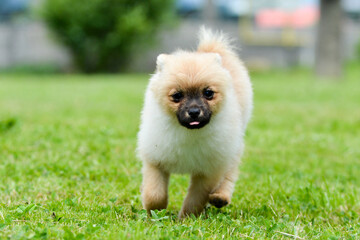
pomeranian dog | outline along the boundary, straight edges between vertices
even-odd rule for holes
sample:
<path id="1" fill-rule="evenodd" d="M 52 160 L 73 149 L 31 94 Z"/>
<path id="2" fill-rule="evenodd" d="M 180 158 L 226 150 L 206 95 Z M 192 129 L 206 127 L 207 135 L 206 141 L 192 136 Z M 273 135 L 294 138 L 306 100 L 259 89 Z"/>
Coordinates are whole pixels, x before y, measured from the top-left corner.
<path id="1" fill-rule="evenodd" d="M 199 44 L 196 52 L 179 50 L 169 54 L 160 54 L 157 58 L 156 72 L 152 75 L 145 94 L 145 101 L 142 113 L 140 129 L 138 136 L 138 156 L 143 162 L 143 172 L 142 195 L 143 206 L 147 211 L 166 208 L 168 203 L 168 188 L 169 178 L 171 173 L 191 174 L 191 180 L 188 192 L 179 215 L 182 218 L 192 214 L 197 215 L 201 213 L 208 202 L 216 207 L 220 208 L 230 203 L 231 198 L 237 178 L 238 165 L 244 149 L 244 133 L 252 111 L 252 86 L 246 69 L 234 50 L 227 37 L 221 33 L 215 33 L 203 27 L 199 35 Z"/>

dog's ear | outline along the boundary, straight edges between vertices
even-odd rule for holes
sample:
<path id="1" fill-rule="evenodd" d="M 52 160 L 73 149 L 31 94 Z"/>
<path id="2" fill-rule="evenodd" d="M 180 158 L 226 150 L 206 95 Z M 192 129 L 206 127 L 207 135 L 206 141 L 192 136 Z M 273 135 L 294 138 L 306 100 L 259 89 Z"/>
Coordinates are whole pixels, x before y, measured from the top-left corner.
<path id="1" fill-rule="evenodd" d="M 168 55 L 166 54 L 161 54 L 159 55 L 158 56 L 156 62 L 157 67 L 156 65 L 156 67 L 158 71 L 161 71 L 162 70 L 167 58 L 168 58 Z"/>

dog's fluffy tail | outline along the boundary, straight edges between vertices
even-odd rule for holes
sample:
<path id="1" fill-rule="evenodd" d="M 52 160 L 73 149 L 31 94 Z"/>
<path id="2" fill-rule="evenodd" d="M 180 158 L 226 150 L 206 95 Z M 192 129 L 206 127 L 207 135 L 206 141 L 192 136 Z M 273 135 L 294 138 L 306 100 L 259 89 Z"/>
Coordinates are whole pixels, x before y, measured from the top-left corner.
<path id="1" fill-rule="evenodd" d="M 235 48 L 232 44 L 232 42 L 230 38 L 226 35 L 221 32 L 214 32 L 202 26 L 200 29 L 199 34 L 199 42 L 197 51 L 200 52 L 211 52 L 220 54 L 223 57 L 227 55 L 236 55 Z"/>

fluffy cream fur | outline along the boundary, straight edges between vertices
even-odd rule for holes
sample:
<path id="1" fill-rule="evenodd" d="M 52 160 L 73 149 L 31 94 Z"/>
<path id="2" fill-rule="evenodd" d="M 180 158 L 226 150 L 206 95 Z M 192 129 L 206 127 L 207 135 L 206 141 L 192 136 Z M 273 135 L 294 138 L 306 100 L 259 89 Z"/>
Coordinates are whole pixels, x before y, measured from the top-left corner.
<path id="1" fill-rule="evenodd" d="M 145 97 L 145 102 L 142 114 L 140 130 L 138 134 L 138 156 L 143 162 L 143 176 L 142 195 L 144 208 L 149 210 L 167 208 L 169 173 L 184 173 L 191 174 L 191 181 L 188 193 L 179 216 L 184 217 L 190 214 L 200 214 L 207 202 L 219 207 L 229 204 L 237 176 L 237 169 L 244 147 L 243 136 L 252 111 L 252 89 L 247 70 L 239 59 L 226 37 L 222 34 L 216 34 L 204 28 L 200 32 L 200 42 L 196 52 L 178 51 L 169 55 L 161 54 L 157 60 L 157 70 L 150 80 Z M 216 94 L 209 104 L 213 114 L 209 123 L 201 129 L 188 129 L 180 125 L 175 114 L 178 106 L 169 97 L 174 89 L 200 88 L 210 86 L 216 89 Z"/>

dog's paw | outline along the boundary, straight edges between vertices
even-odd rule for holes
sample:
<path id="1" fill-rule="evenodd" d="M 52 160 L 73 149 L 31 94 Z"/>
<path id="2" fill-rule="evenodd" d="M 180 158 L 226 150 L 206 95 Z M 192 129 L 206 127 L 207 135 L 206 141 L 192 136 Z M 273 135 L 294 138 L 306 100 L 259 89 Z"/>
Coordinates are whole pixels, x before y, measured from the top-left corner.
<path id="1" fill-rule="evenodd" d="M 183 206 L 181 210 L 178 215 L 178 218 L 181 219 L 182 219 L 193 216 L 198 217 L 203 211 L 205 206 L 201 205 L 197 205 L 193 206 Z"/>
<path id="2" fill-rule="evenodd" d="M 229 204 L 230 202 L 230 198 L 220 193 L 213 193 L 209 195 L 209 203 L 217 208 L 220 208 L 225 206 Z"/>
<path id="3" fill-rule="evenodd" d="M 184 219 L 189 216 L 188 214 L 183 211 L 181 211 L 178 213 L 178 217 L 180 220 Z"/>
<path id="4" fill-rule="evenodd" d="M 189 211 L 183 209 L 179 212 L 178 217 L 181 221 L 181 219 L 185 219 L 192 216 L 193 214 L 193 216 L 197 216 L 199 215 L 195 212 Z"/>

